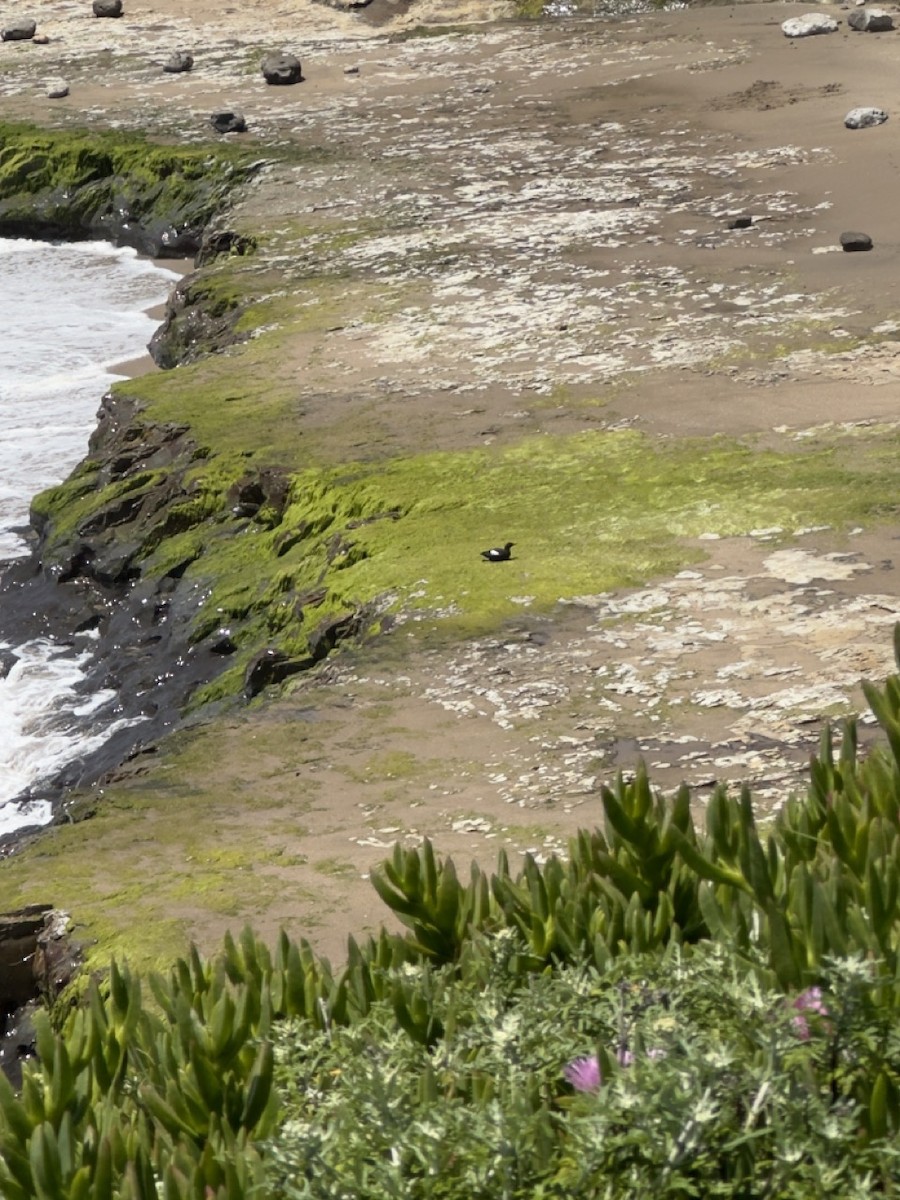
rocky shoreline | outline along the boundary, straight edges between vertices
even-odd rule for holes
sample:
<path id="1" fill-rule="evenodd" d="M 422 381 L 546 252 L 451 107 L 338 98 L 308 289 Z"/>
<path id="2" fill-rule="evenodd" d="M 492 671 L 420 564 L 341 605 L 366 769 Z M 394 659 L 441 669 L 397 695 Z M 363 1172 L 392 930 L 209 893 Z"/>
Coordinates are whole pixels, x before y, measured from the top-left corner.
<path id="1" fill-rule="evenodd" d="M 843 118 L 858 103 L 895 107 L 890 29 L 788 40 L 779 26 L 794 9 L 751 4 L 603 19 L 456 25 L 473 6 L 420 0 L 379 26 L 323 5 L 305 4 L 302 45 L 293 5 L 275 12 L 263 45 L 258 5 L 231 12 L 134 0 L 116 22 L 81 21 L 62 4 L 47 9 L 48 46 L 12 50 L 0 91 L 5 116 L 38 119 L 69 139 L 81 125 L 105 127 L 106 148 L 138 178 L 144 165 L 115 121 L 152 127 L 151 145 L 225 160 L 217 202 L 197 219 L 151 217 L 151 233 L 208 228 L 197 269 L 178 285 L 153 351 L 165 370 L 114 388 L 86 461 L 63 486 L 35 500 L 35 557 L 6 576 L 0 633 L 93 625 L 103 633 L 95 678 L 118 688 L 125 711 L 146 718 L 62 780 L 64 822 L 1 864 L 14 904 L 55 894 L 105 950 L 126 943 L 138 912 L 147 955 L 193 936 L 208 945 L 233 923 L 309 922 L 321 947 L 338 954 L 346 931 L 372 922 L 366 873 L 393 841 L 433 836 L 442 850 L 490 863 L 497 846 L 549 854 L 597 810 L 597 789 L 645 756 L 665 786 L 693 785 L 698 812 L 715 779 L 760 783 L 761 813 L 802 782 L 803 760 L 824 722 L 860 707 L 857 679 L 890 670 L 891 647 L 898 323 L 886 124 L 851 132 Z M 272 88 L 258 68 L 275 40 L 303 61 L 302 82 Z M 69 96 L 53 102 L 36 92 L 44 71 L 71 63 Z M 247 132 L 214 140 L 209 113 L 228 108 L 246 116 Z M 165 74 L 160 64 L 178 42 L 194 55 L 192 70 Z M 870 231 L 872 251 L 842 253 L 842 232 Z M 511 560 L 485 564 L 482 548 L 515 542 Z M 861 197 L 858 178 L 883 178 Z"/>
<path id="2" fill-rule="evenodd" d="M 49 799 L 55 804 L 55 822 L 74 819 L 65 798 L 91 785 L 177 727 L 191 692 L 201 683 L 209 683 L 221 669 L 222 655 L 192 645 L 187 623 L 179 620 L 178 580 L 174 574 L 150 586 L 139 584 L 140 571 L 132 569 L 122 534 L 130 515 L 125 507 L 77 530 L 72 539 L 47 550 L 47 518 L 31 511 L 30 554 L 5 565 L 0 573 L 0 638 L 13 645 L 36 638 L 52 637 L 61 647 L 86 630 L 98 631 L 98 647 L 81 688 L 86 696 L 110 688 L 117 694 L 107 713 L 93 711 L 83 718 L 86 728 L 99 721 L 125 722 L 101 747 L 81 757 L 19 799 Z M 170 202 L 159 182 L 152 181 L 143 195 L 133 176 L 109 182 L 93 167 L 86 180 L 10 194 L 8 182 L 0 203 L 0 237 L 99 239 L 129 247 L 156 259 L 193 257 L 195 268 L 213 259 L 224 243 L 221 233 L 204 242 L 204 231 L 233 185 L 231 168 L 209 170 L 207 179 L 187 197 Z M 102 398 L 86 461 L 110 477 L 120 476 L 139 463 L 171 468 L 181 459 L 189 461 L 194 447 L 181 427 L 149 428 L 140 423 L 136 404 L 110 393 Z M 149 350 L 170 369 L 188 357 L 214 320 L 196 322 L 191 346 L 171 345 L 167 335 L 186 309 L 177 290 L 168 301 L 165 318 Z M 71 151 L 65 139 L 18 133 L 19 153 L 41 163 L 47 151 L 64 164 Z M 41 828 L 25 826 L 0 839 L 0 856 L 9 853 Z M 178 494 L 177 481 L 168 480 L 166 493 L 154 497 L 154 508 L 161 509 Z"/>

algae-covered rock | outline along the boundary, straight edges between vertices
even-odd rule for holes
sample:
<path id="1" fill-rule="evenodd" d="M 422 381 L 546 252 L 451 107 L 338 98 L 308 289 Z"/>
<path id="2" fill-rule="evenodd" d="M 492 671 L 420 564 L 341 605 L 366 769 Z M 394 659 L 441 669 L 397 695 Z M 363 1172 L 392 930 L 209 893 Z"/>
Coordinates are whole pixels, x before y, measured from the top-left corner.
<path id="1" fill-rule="evenodd" d="M 0 236 L 14 236 L 74 239 L 92 237 L 130 246 L 153 257 L 184 257 L 198 252 L 206 225 L 223 204 L 229 192 L 246 177 L 239 161 L 223 153 L 215 155 L 201 148 L 155 146 L 134 135 L 49 132 L 27 126 L 0 124 Z"/>
<path id="2" fill-rule="evenodd" d="M 195 276 L 189 276 L 174 289 L 167 303 L 164 321 L 154 334 L 148 348 L 157 365 L 167 369 L 190 362 L 242 340 L 242 336 L 235 332 L 235 325 L 243 310 L 238 291 L 229 292 L 217 289 L 214 282 Z"/>

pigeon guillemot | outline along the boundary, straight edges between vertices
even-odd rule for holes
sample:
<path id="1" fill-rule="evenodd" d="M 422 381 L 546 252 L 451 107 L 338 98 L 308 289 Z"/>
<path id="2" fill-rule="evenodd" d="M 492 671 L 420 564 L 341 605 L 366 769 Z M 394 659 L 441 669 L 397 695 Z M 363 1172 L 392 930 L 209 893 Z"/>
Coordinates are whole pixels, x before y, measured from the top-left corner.
<path id="1" fill-rule="evenodd" d="M 511 542 L 507 542 L 503 547 L 492 548 L 481 552 L 481 556 L 488 562 L 497 562 L 506 561 L 511 558 L 511 549 L 515 543 Z"/>

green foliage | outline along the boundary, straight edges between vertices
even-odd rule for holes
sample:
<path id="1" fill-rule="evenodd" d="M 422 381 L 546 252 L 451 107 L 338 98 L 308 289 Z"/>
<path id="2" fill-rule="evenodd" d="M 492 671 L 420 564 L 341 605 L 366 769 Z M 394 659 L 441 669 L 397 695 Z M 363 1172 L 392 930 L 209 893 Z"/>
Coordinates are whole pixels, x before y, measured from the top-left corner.
<path id="1" fill-rule="evenodd" d="M 6 1200 L 136 1200 L 157 1196 L 157 1182 L 170 1200 L 199 1196 L 233 1200 L 252 1194 L 261 1177 L 261 1162 L 253 1143 L 273 1130 L 279 1109 L 273 1087 L 273 1048 L 268 1036 L 271 1013 L 251 980 L 232 985 L 222 966 L 205 965 L 195 954 L 189 962 L 179 962 L 168 980 L 151 976 L 149 982 L 158 1010 L 145 1005 L 140 979 L 113 963 L 103 989 L 94 979 L 89 985 L 84 1004 L 72 1013 L 61 1032 L 55 1034 L 45 1013 L 37 1015 L 37 1061 L 26 1065 L 20 1096 L 0 1074 L 0 1192 Z"/>
<path id="2" fill-rule="evenodd" d="M 478 1200 L 717 1196 L 791 1198 L 833 1195 L 862 1198 L 900 1183 L 900 1152 L 889 1137 L 862 1137 L 850 1080 L 897 1068 L 899 1047 L 886 1013 L 877 1025 L 869 1016 L 870 973 L 862 959 L 828 970 L 828 1014 L 805 1041 L 796 1029 L 796 1012 L 780 992 L 763 988 L 751 968 L 710 944 L 690 950 L 674 946 L 660 957 L 623 957 L 604 973 L 592 967 L 563 967 L 522 980 L 508 970 L 510 934 L 473 942 L 469 971 L 427 967 L 446 1035 L 433 1047 L 411 1040 L 398 1029 L 390 1005 L 376 1004 L 364 1020 L 326 1036 L 290 1022 L 277 1029 L 276 1074 L 286 1118 L 266 1149 L 269 1194 L 289 1200 L 394 1197 L 410 1200 Z M 565 1082 L 564 1068 L 577 1055 L 597 1055 L 604 1081 L 595 1092 L 577 1093 Z"/>
<path id="3" fill-rule="evenodd" d="M 473 862 L 471 869 L 471 882 L 467 888 L 459 883 L 452 861 L 437 862 L 430 841 L 426 838 L 420 848 L 406 852 L 397 844 L 392 858 L 383 864 L 382 871 L 373 873 L 372 883 L 382 900 L 412 929 L 415 949 L 439 961 L 447 961 L 458 956 L 471 928 L 483 928 L 491 922 L 492 910 L 487 879 Z"/>
<path id="4" fill-rule="evenodd" d="M 102 988 L 95 979 L 58 1032 L 45 1014 L 37 1018 L 37 1060 L 27 1066 L 19 1096 L 0 1076 L 0 1194 L 7 1200 L 235 1199 L 252 1195 L 292 1198 L 395 1197 L 428 1200 L 659 1196 L 800 1197 L 892 1194 L 900 1184 L 900 957 L 900 676 L 865 691 L 888 742 L 861 761 L 853 722 L 844 728 L 839 752 L 826 732 L 804 797 L 792 798 L 765 830 L 757 825 L 748 791 L 716 790 L 698 829 L 686 787 L 669 800 L 654 792 L 644 772 L 602 792 L 603 826 L 573 838 L 567 859 L 527 860 L 515 876 L 503 854 L 490 881 L 474 866 L 467 885 L 427 841 L 413 851 L 398 847 L 374 878 L 376 890 L 409 930 L 348 943 L 347 963 L 337 972 L 307 944 L 281 934 L 272 952 L 247 930 L 210 963 L 195 953 L 145 982 L 114 963 Z M 579 1055 L 589 1057 L 598 1087 L 572 1092 L 564 1067 Z"/>

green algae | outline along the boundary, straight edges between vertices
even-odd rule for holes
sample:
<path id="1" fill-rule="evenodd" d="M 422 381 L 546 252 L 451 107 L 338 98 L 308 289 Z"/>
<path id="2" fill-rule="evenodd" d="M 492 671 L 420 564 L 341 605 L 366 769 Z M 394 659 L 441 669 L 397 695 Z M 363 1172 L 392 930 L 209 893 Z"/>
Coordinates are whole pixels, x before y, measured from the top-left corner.
<path id="1" fill-rule="evenodd" d="M 536 438 L 509 449 L 423 455 L 332 470 L 323 489 L 323 473 L 296 475 L 293 490 L 296 501 L 285 510 L 282 526 L 309 521 L 315 512 L 328 523 L 322 529 L 340 530 L 355 552 L 351 561 L 331 564 L 329 591 L 349 605 L 390 592 L 394 611 L 428 614 L 463 630 L 483 629 L 515 613 L 523 603 L 546 609 L 562 597 L 642 583 L 699 555 L 688 542 L 704 534 L 739 535 L 761 526 L 790 528 L 825 521 L 834 524 L 883 514 L 895 474 L 887 454 L 863 463 L 837 446 L 781 455 L 719 438 L 678 443 L 657 442 L 632 432 L 582 434 L 567 438 Z M 517 543 L 511 563 L 484 564 L 479 549 L 508 539 Z M 318 554 L 317 567 L 325 569 L 321 548 L 305 542 L 284 556 L 288 564 Z"/>
<path id="2" fill-rule="evenodd" d="M 534 20 L 542 17 L 546 8 L 547 0 L 516 0 L 515 5 L 516 15 L 520 18 L 530 20 Z"/>
<path id="3" fill-rule="evenodd" d="M 313 865 L 314 869 L 319 873 L 330 877 L 353 878 L 358 877 L 358 869 L 351 863 L 332 857 L 317 860 Z"/>
<path id="4" fill-rule="evenodd" d="M 655 441 L 635 432 L 596 432 L 564 438 L 535 438 L 508 449 L 430 454 L 293 474 L 287 505 L 274 527 L 248 520 L 240 528 L 215 520 L 197 543 L 174 539 L 148 558 L 146 565 L 157 572 L 180 555 L 194 558 L 186 574 L 206 598 L 196 613 L 196 637 L 229 626 L 240 651 L 229 671 L 196 697 L 199 704 L 239 690 L 246 661 L 266 644 L 294 657 L 308 653 L 311 634 L 334 616 L 371 607 L 370 629 L 377 630 L 385 614 L 409 621 L 422 631 L 455 637 L 488 631 L 526 607 L 547 612 L 561 599 L 642 584 L 704 556 L 697 541 L 702 535 L 739 536 L 759 527 L 793 528 L 825 523 L 835 526 L 891 516 L 900 475 L 895 455 L 882 443 L 860 453 L 859 435 L 780 454 L 722 438 L 680 442 Z M 479 550 L 508 540 L 517 543 L 510 563 L 485 564 Z M 311 608 L 305 598 L 319 588 Z"/>
<path id="5" fill-rule="evenodd" d="M 290 422 L 291 388 L 242 372 L 237 390 L 225 355 L 210 361 L 136 383 L 145 400 L 159 390 L 152 417 L 183 417 L 208 450 L 184 476 L 189 494 L 142 548 L 143 571 L 158 576 L 189 558 L 191 577 L 208 597 L 196 614 L 197 637 L 237 620 L 241 656 L 206 699 L 236 690 L 241 668 L 253 653 L 270 642 L 293 656 L 307 652 L 310 633 L 331 616 L 373 604 L 396 615 L 417 615 L 461 634 L 490 628 L 526 605 L 545 610 L 564 597 L 639 584 L 698 558 L 700 550 L 690 543 L 703 534 L 740 535 L 758 527 L 870 521 L 892 510 L 897 478 L 891 455 L 875 448 L 861 460 L 839 439 L 781 454 L 724 439 L 660 442 L 633 432 L 594 432 L 563 438 L 539 437 L 506 449 L 424 454 L 291 472 L 288 502 L 280 515 L 270 507 L 237 527 L 227 517 L 227 492 L 249 467 L 302 461 L 302 432 Z M 111 485 L 91 499 L 79 478 L 60 493 L 69 530 L 96 504 L 109 504 L 122 496 L 123 484 Z M 514 560 L 500 567 L 481 562 L 481 547 L 509 540 L 516 542 Z M 298 599 L 312 588 L 325 588 L 313 614 Z M 146 487 L 156 480 L 149 476 L 134 483 Z"/>
<path id="6" fill-rule="evenodd" d="M 51 131 L 24 124 L 0 123 L 0 223 L 7 232 L 32 232 L 43 227 L 57 235 L 81 237 L 90 232 L 101 232 L 107 223 L 112 235 L 127 227 L 171 226 L 180 229 L 188 225 L 201 228 L 223 205 L 229 192 L 246 177 L 246 155 L 227 146 L 190 147 L 160 144 L 134 133 L 73 130 Z"/>
<path id="7" fill-rule="evenodd" d="M 423 777 L 433 777 L 434 772 L 439 764 L 422 760 L 408 751 L 394 750 L 387 752 L 381 752 L 372 756 L 359 771 L 349 773 L 351 777 L 362 783 L 371 783 Z"/>

